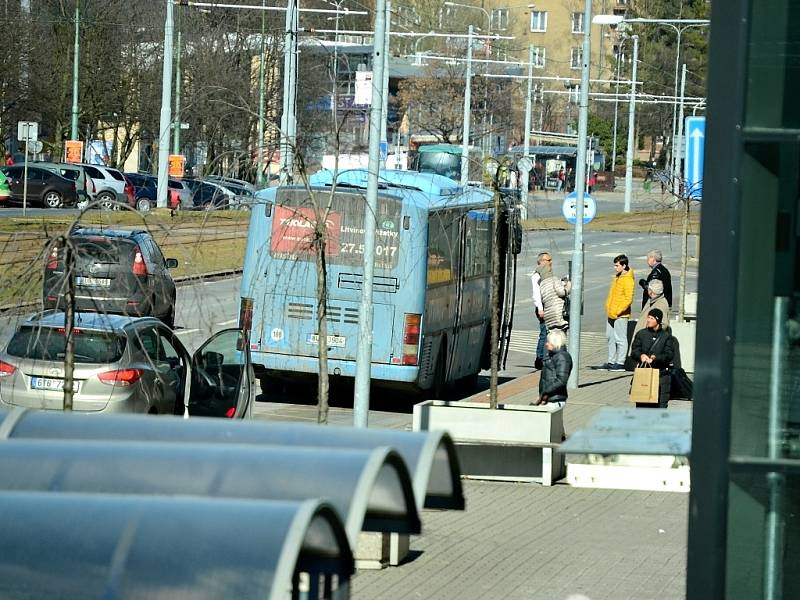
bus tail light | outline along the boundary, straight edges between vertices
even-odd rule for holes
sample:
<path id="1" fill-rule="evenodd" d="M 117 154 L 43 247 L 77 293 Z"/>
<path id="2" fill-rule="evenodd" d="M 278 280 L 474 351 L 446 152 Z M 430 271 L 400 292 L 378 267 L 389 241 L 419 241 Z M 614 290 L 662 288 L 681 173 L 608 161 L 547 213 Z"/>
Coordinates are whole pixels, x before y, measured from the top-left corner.
<path id="1" fill-rule="evenodd" d="M 253 312 L 253 298 L 242 297 L 240 303 L 239 324 L 239 328 L 244 332 L 250 332 L 252 328 Z"/>
<path id="2" fill-rule="evenodd" d="M 421 327 L 421 314 L 406 313 L 404 317 L 404 322 L 402 360 L 402 365 L 417 365 L 418 359 L 418 351 L 420 339 Z"/>
<path id="3" fill-rule="evenodd" d="M 242 297 L 240 302 L 239 327 L 242 331 L 242 335 L 237 345 L 237 350 L 243 351 L 249 343 L 252 328 L 253 310 L 253 299 L 251 298 Z"/>

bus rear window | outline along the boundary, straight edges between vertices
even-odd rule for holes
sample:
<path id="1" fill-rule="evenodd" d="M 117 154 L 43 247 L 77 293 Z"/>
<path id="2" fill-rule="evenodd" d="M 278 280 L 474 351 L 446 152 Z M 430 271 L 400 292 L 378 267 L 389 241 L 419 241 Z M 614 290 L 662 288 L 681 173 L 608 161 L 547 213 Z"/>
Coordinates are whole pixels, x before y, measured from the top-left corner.
<path id="1" fill-rule="evenodd" d="M 272 224 L 271 255 L 275 258 L 302 260 L 312 260 L 314 256 L 313 243 L 316 219 L 316 213 L 306 190 L 290 189 L 278 193 Z M 366 199 L 363 193 L 337 191 L 330 206 L 326 221 L 326 259 L 329 264 L 355 266 L 363 266 L 364 240 L 364 218 L 366 206 Z M 390 269 L 397 265 L 399 256 L 401 201 L 395 198 L 379 197 L 375 257 L 375 268 Z M 318 204 L 326 207 L 330 199 L 330 192 L 322 190 L 316 192 Z"/>

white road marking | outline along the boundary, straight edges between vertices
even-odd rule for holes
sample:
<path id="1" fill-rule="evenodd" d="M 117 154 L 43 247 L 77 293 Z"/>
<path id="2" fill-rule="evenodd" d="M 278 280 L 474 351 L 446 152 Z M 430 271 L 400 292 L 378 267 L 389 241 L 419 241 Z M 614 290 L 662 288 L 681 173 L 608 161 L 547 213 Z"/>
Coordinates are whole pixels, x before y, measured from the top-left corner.
<path id="1" fill-rule="evenodd" d="M 226 326 L 226 325 L 230 325 L 238 323 L 238 318 L 236 318 L 234 319 L 222 322 L 218 322 L 217 325 Z"/>
<path id="2" fill-rule="evenodd" d="M 182 335 L 199 332 L 200 331 L 199 327 L 194 329 L 183 329 L 176 332 L 176 335 Z"/>

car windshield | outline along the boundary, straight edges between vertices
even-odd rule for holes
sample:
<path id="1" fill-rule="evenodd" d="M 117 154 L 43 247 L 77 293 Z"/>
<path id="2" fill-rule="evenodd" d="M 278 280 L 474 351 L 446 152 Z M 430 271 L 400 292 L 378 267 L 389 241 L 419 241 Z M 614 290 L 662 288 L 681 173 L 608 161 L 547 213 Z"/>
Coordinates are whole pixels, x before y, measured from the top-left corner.
<path id="1" fill-rule="evenodd" d="M 41 327 L 35 326 L 24 326 L 15 333 L 8 345 L 7 353 L 12 356 L 29 359 L 52 361 L 61 361 L 65 358 L 66 338 L 64 328 Z M 112 332 L 92 331 L 82 330 L 78 327 L 73 330 L 75 362 L 80 363 L 112 363 L 120 360 L 125 348 L 125 338 Z"/>

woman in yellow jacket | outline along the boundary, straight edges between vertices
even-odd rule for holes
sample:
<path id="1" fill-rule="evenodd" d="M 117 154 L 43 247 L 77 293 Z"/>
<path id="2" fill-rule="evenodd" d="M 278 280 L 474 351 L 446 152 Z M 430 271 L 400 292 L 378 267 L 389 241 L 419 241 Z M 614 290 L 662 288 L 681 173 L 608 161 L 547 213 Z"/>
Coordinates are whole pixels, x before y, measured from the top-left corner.
<path id="1" fill-rule="evenodd" d="M 617 255 L 613 261 L 615 275 L 611 284 L 605 305 L 607 315 L 608 361 L 604 367 L 611 371 L 625 371 L 624 364 L 627 353 L 627 331 L 634 294 L 634 273 L 629 267 L 628 257 L 624 255 Z"/>

